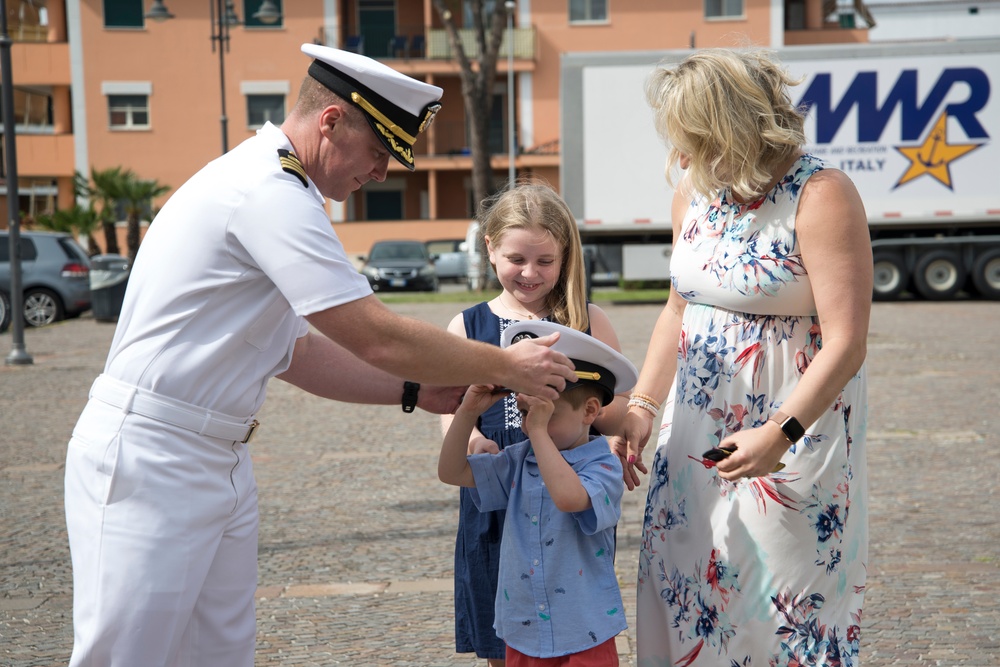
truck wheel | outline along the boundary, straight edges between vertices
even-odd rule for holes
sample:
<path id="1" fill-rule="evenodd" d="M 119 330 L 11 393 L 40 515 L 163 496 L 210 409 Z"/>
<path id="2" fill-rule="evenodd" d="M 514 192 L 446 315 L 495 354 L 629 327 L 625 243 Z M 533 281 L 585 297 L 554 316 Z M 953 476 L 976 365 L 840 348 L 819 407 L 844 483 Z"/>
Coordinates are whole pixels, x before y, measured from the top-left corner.
<path id="1" fill-rule="evenodd" d="M 935 250 L 926 253 L 919 258 L 915 266 L 914 277 L 915 286 L 920 295 L 929 300 L 946 300 L 952 298 L 963 286 L 967 276 L 958 253 L 949 250 Z"/>
<path id="2" fill-rule="evenodd" d="M 972 273 L 972 280 L 976 289 L 983 298 L 994 300 L 1000 300 L 1000 248 L 992 248 L 980 254 L 974 262 Z"/>
<path id="3" fill-rule="evenodd" d="M 888 252 L 877 252 L 874 256 L 874 270 L 873 301 L 886 301 L 895 300 L 905 288 L 909 280 L 904 261 L 898 253 Z"/>

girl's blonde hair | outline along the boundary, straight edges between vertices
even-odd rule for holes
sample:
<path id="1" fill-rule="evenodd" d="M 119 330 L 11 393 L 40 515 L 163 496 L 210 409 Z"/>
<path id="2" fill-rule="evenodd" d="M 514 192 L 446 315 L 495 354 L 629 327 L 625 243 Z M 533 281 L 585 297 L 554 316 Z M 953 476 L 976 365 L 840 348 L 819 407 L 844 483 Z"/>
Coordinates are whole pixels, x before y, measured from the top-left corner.
<path id="1" fill-rule="evenodd" d="M 646 98 L 653 110 L 656 130 L 669 146 L 667 168 L 668 178 L 683 154 L 689 158 L 688 177 L 695 192 L 712 197 L 727 187 L 744 202 L 758 198 L 774 177 L 773 171 L 797 154 L 806 142 L 803 115 L 791 102 L 787 87 L 797 84 L 766 51 L 758 49 L 718 49 L 698 50 L 673 68 L 662 64 L 652 74 L 646 86 Z"/>
<path id="2" fill-rule="evenodd" d="M 509 230 L 520 229 L 550 233 L 562 252 L 559 279 L 546 298 L 546 306 L 554 321 L 584 332 L 589 327 L 582 248 L 576 221 L 565 201 L 549 186 L 539 183 L 521 182 L 512 188 L 499 192 L 486 202 L 480 215 L 480 235 L 489 238 L 495 247 Z"/>

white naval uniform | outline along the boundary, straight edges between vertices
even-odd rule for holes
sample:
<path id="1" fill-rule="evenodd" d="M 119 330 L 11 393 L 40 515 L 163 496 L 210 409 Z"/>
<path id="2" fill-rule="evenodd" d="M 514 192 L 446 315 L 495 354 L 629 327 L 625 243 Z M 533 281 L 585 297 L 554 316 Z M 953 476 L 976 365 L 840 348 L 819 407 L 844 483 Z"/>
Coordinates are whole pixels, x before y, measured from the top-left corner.
<path id="1" fill-rule="evenodd" d="M 171 197 L 148 230 L 133 268 L 107 363 L 75 428 L 68 448 L 65 488 L 66 515 L 74 572 L 74 649 L 70 666 L 136 666 L 252 667 L 255 642 L 254 594 L 257 582 L 257 493 L 247 446 L 227 429 L 184 427 L 174 417 L 202 420 L 207 410 L 224 422 L 247 425 L 263 403 L 268 380 L 288 368 L 296 339 L 309 331 L 304 316 L 372 294 L 366 279 L 356 271 L 333 232 L 317 187 L 281 170 L 277 149 L 294 150 L 281 130 L 269 123 L 250 139 L 206 166 Z"/>

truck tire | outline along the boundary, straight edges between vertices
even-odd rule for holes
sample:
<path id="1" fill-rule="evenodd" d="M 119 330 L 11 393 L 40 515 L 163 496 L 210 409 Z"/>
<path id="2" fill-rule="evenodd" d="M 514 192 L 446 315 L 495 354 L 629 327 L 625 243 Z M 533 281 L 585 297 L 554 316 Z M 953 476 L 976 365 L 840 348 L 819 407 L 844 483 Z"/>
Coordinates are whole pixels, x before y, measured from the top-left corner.
<path id="1" fill-rule="evenodd" d="M 981 253 L 974 261 L 972 272 L 972 281 L 977 291 L 983 298 L 993 300 L 1000 300 L 1000 248 L 991 248 Z"/>
<path id="2" fill-rule="evenodd" d="M 964 285 L 966 278 L 966 272 L 959 256 L 956 252 L 949 250 L 933 250 L 920 256 L 915 265 L 913 278 L 917 292 L 926 299 L 933 300 L 947 300 L 953 298 Z"/>
<path id="3" fill-rule="evenodd" d="M 897 252 L 875 252 L 873 260 L 874 266 L 873 300 L 878 301 L 889 301 L 897 299 L 909 282 L 909 276 L 902 257 Z"/>

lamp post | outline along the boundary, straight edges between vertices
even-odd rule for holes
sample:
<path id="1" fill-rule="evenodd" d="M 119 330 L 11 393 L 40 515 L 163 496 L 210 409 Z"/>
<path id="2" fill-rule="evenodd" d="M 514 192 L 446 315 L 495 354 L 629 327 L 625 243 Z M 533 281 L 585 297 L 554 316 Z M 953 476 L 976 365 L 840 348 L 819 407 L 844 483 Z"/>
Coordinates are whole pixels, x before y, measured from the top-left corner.
<path id="1" fill-rule="evenodd" d="M 9 236 L 9 254 L 11 267 L 10 294 L 12 329 L 12 350 L 5 359 L 6 365 L 29 365 L 33 363 L 32 357 L 26 352 L 24 342 L 24 326 L 23 295 L 21 281 L 20 235 L 20 220 L 17 167 L 16 162 L 16 136 L 12 78 L 11 51 L 12 41 L 8 33 L 8 26 L 6 0 L 0 0 L 0 78 L 2 78 L 2 115 L 4 131 L 3 137 L 6 167 L 6 175 Z"/>
<path id="2" fill-rule="evenodd" d="M 225 71 L 225 54 L 229 49 L 229 27 L 242 24 L 235 12 L 233 0 L 209 0 L 210 18 L 212 29 L 212 52 L 218 51 L 219 59 L 221 112 L 220 118 L 222 154 L 228 153 L 228 122 L 226 110 Z M 282 17 L 273 0 L 263 0 L 259 9 L 252 17 L 263 23 L 272 25 Z M 174 17 L 165 6 L 162 0 L 155 0 L 144 17 L 160 22 Z"/>
<path id="3" fill-rule="evenodd" d="M 514 0 L 506 0 L 504 5 L 507 12 L 507 77 L 508 99 L 508 132 L 509 146 L 508 189 L 513 188 L 515 183 L 516 175 L 515 163 L 516 151 L 514 91 L 514 72 L 513 68 L 514 52 L 513 15 L 516 4 Z"/>

